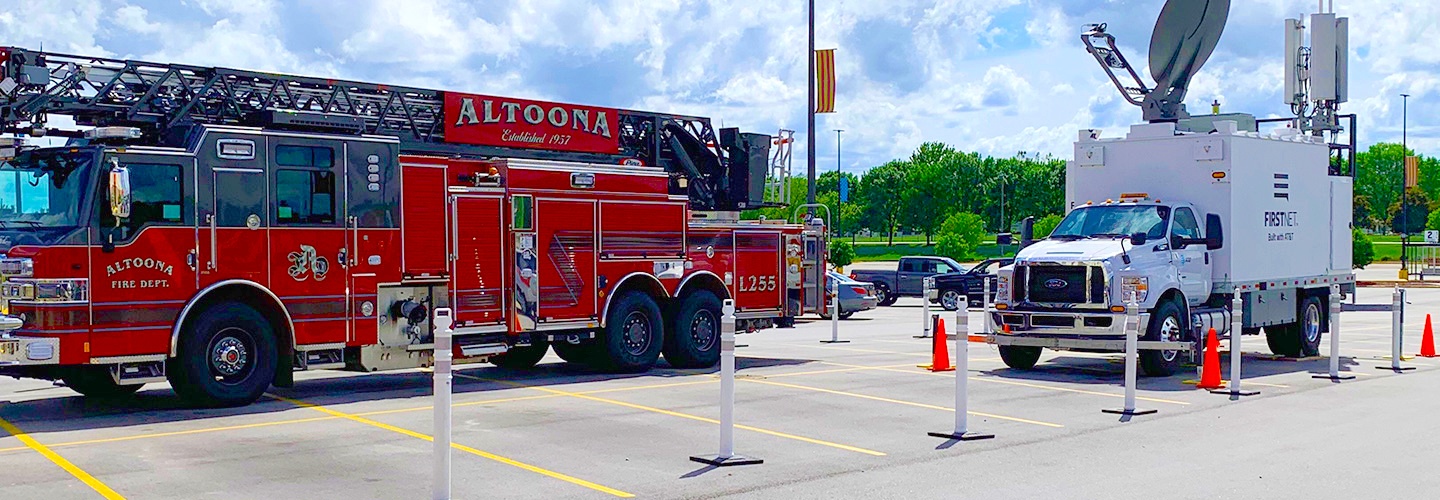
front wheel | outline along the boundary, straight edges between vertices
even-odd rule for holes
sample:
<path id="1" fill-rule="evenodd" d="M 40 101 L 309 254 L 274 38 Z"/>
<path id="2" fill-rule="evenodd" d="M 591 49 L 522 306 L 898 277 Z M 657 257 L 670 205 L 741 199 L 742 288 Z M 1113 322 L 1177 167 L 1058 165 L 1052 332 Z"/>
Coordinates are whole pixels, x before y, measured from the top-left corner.
<path id="1" fill-rule="evenodd" d="M 1161 304 L 1155 311 L 1143 339 L 1149 341 L 1179 342 L 1184 340 L 1184 320 L 1181 306 L 1172 300 Z M 1141 368 L 1145 375 L 1155 377 L 1171 376 L 1179 369 L 1182 361 L 1177 350 L 1142 350 L 1138 353 Z"/>
<path id="2" fill-rule="evenodd" d="M 898 299 L 898 297 L 894 296 L 888 286 L 883 283 L 875 283 L 875 293 L 879 306 L 887 307 L 893 305 Z"/>
<path id="3" fill-rule="evenodd" d="M 490 359 L 491 363 L 498 367 L 503 368 L 517 370 L 533 368 L 546 355 L 550 343 L 535 336 L 530 345 L 511 347 L 506 353 L 495 356 Z"/>
<path id="4" fill-rule="evenodd" d="M 115 382 L 109 371 L 109 367 L 103 366 L 76 366 L 66 372 L 61 378 L 65 385 L 85 397 L 95 399 L 111 399 L 127 397 L 137 392 L 144 384 L 120 385 Z"/>
<path id="5" fill-rule="evenodd" d="M 953 289 L 946 289 L 941 292 L 940 299 L 940 305 L 947 311 L 955 311 L 968 304 L 968 299 L 958 291 Z"/>
<path id="6" fill-rule="evenodd" d="M 278 362 L 275 335 L 269 322 L 255 309 L 237 302 L 221 302 L 201 312 L 198 318 L 182 332 L 179 348 L 179 356 L 170 360 L 167 375 L 174 389 L 182 398 L 204 406 L 219 407 L 242 406 L 258 400 L 274 379 Z"/>
<path id="7" fill-rule="evenodd" d="M 1010 368 L 1018 370 L 1030 370 L 1037 364 L 1042 352 L 1042 348 L 1038 347 L 1024 346 L 997 346 L 1003 362 Z"/>

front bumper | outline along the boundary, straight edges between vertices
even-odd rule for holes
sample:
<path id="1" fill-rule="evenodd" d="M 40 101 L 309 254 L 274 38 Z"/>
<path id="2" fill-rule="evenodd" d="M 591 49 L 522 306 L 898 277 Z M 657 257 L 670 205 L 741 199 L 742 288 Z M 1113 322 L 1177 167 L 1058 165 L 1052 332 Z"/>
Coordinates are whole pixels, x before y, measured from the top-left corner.
<path id="1" fill-rule="evenodd" d="M 987 343 L 1003 346 L 1016 346 L 1120 352 L 1125 350 L 1125 327 L 1126 315 L 1106 312 L 990 311 L 986 315 L 988 331 L 993 332 L 986 336 Z M 1191 351 L 1195 348 L 1194 343 L 1139 340 L 1137 344 L 1137 350 Z M 1146 331 L 1149 319 L 1149 314 L 1141 314 L 1138 319 L 1140 333 Z"/>
<path id="2" fill-rule="evenodd" d="M 0 334 L 0 367 L 19 366 L 54 365 L 59 363 L 60 345 L 59 339 L 54 338 L 21 337 Z M 0 316 L 0 325 L 7 326 L 12 317 Z"/>

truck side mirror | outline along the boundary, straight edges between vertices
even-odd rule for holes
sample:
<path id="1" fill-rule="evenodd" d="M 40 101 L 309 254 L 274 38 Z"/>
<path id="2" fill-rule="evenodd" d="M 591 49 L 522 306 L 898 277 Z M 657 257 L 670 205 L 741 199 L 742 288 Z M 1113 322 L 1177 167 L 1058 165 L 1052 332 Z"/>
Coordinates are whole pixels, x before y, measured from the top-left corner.
<path id="1" fill-rule="evenodd" d="M 120 219 L 127 218 L 131 216 L 131 199 L 132 193 L 129 172 L 127 168 L 118 165 L 118 161 L 112 160 L 112 166 L 109 176 L 109 194 L 110 212 L 117 220 L 117 227 Z"/>
<path id="2" fill-rule="evenodd" d="M 1221 219 L 1218 214 L 1207 214 L 1206 221 L 1206 237 L 1204 242 L 1208 250 L 1217 250 L 1223 248 L 1223 244 L 1224 240 Z"/>
<path id="3" fill-rule="evenodd" d="M 1147 233 L 1143 232 L 1137 232 L 1130 236 L 1130 242 L 1132 246 L 1137 246 L 1144 245 L 1148 241 L 1148 237 Z"/>

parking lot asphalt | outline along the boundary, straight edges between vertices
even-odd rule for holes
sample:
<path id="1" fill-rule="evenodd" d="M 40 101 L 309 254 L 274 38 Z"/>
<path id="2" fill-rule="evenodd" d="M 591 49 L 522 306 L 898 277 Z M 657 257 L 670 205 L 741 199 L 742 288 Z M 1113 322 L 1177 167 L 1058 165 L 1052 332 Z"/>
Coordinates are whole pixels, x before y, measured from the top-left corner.
<path id="1" fill-rule="evenodd" d="M 831 323 L 817 320 L 739 336 L 735 451 L 764 459 L 763 465 L 716 469 L 686 459 L 718 449 L 718 379 L 714 370 L 657 369 L 639 375 L 599 375 L 548 356 L 534 371 L 509 371 L 479 364 L 457 371 L 454 400 L 453 473 L 455 498 L 860 498 L 1107 498 L 1129 495 L 1171 498 L 1436 498 L 1440 475 L 1440 359 L 1409 359 L 1416 370 L 1399 374 L 1375 368 L 1389 363 L 1389 313 L 1346 313 L 1342 318 L 1342 368 L 1357 379 L 1337 383 L 1310 377 L 1327 367 L 1327 359 L 1271 360 L 1260 336 L 1242 339 L 1244 386 L 1262 394 L 1238 399 L 1193 389 L 1194 371 L 1168 378 L 1140 378 L 1138 406 L 1159 412 L 1126 420 L 1099 411 L 1122 404 L 1123 367 L 1117 355 L 1048 352 L 1034 371 L 1007 370 L 991 345 L 969 343 L 970 428 L 995 434 L 997 439 L 956 443 L 927 436 L 926 432 L 952 430 L 955 373 L 928 373 L 931 341 L 914 338 L 921 326 L 920 302 L 910 299 L 840 322 L 844 344 L 827 344 Z M 426 498 L 430 495 L 432 415 L 429 374 L 420 370 L 388 373 L 309 372 L 297 374 L 297 387 L 275 390 L 249 407 L 219 410 L 186 408 L 165 385 L 153 385 L 125 402 L 88 402 L 65 388 L 37 380 L 0 380 L 0 496 L 7 498 Z M 1404 353 L 1417 353 L 1426 311 L 1440 313 L 1440 290 L 1411 290 Z M 1361 303 L 1389 303 L 1389 289 L 1361 289 Z"/>

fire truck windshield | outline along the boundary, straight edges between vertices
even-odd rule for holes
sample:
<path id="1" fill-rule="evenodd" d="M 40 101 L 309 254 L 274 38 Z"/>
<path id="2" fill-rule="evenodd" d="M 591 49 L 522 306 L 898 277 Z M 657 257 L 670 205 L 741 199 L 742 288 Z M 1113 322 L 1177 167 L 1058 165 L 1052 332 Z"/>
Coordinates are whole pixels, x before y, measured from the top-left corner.
<path id="1" fill-rule="evenodd" d="M 26 228 L 49 228 L 76 227 L 82 222 L 80 214 L 82 197 L 87 193 L 86 178 L 96 155 L 93 151 L 72 152 L 70 148 L 28 151 L 0 164 L 0 228 L 7 230 L 22 230 Z"/>

